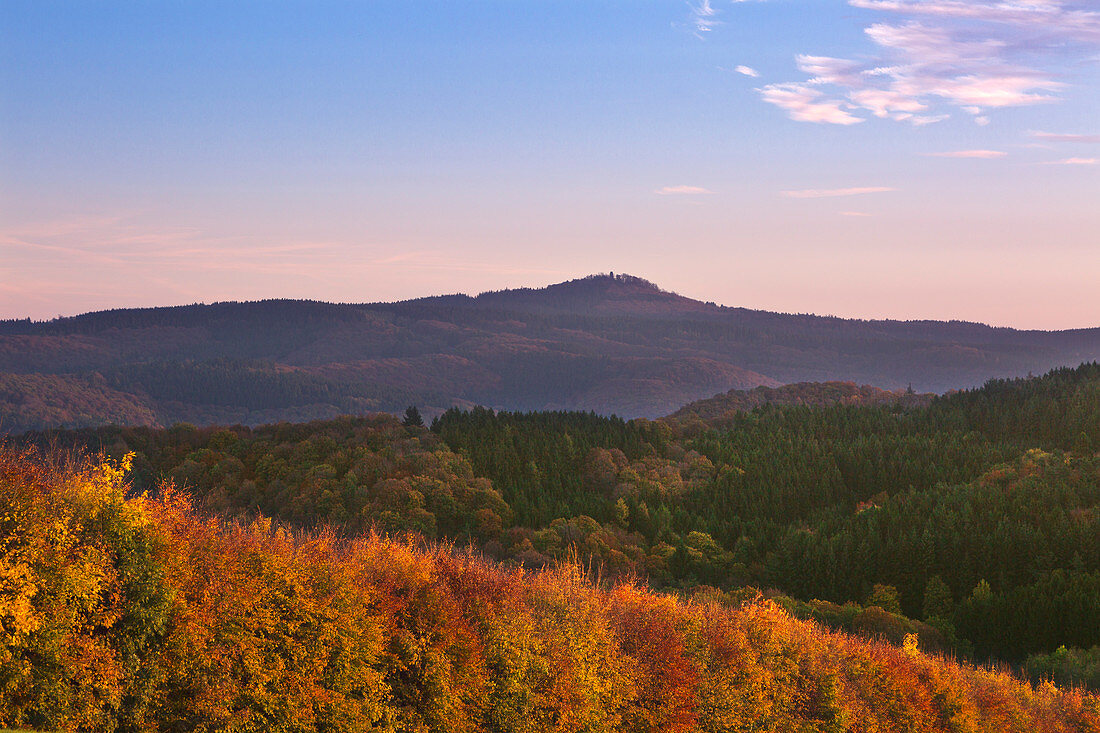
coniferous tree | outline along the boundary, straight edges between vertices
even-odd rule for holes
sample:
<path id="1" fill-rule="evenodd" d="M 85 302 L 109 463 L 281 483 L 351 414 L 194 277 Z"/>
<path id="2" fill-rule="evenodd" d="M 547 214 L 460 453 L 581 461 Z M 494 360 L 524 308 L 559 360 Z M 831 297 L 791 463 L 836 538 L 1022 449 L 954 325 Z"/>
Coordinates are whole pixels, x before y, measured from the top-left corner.
<path id="1" fill-rule="evenodd" d="M 939 575 L 933 575 L 928 581 L 925 587 L 923 606 L 923 616 L 926 620 L 931 618 L 950 619 L 953 611 L 953 600 L 950 589 Z"/>
<path id="2" fill-rule="evenodd" d="M 415 406 L 408 406 L 405 412 L 402 424 L 407 427 L 422 427 L 424 424 L 423 419 L 418 408 Z"/>

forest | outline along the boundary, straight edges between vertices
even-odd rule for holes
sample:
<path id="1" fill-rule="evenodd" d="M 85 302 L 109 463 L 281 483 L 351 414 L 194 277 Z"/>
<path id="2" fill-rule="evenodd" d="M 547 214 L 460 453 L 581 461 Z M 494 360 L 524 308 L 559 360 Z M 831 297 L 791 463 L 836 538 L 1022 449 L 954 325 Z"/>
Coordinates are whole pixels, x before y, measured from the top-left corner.
<path id="1" fill-rule="evenodd" d="M 842 631 L 896 642 L 914 633 L 924 646 L 978 662 L 1002 662 L 1039 679 L 1097 686 L 1100 644 L 1100 365 L 1091 363 L 1030 379 L 992 380 L 980 388 L 935 398 L 831 385 L 790 385 L 754 407 L 686 409 L 664 420 L 628 420 L 576 412 L 511 413 L 480 408 L 448 410 L 424 428 L 384 415 L 254 427 L 116 427 L 26 434 L 19 442 L 41 448 L 121 459 L 131 453 L 133 491 L 157 491 L 167 480 L 208 513 L 245 523 L 264 516 L 309 532 L 329 529 L 346 538 L 373 531 L 415 542 L 443 541 L 509 567 L 540 571 L 576 559 L 601 578 L 636 582 L 688 598 L 705 588 L 731 602 L 762 595 L 794 615 Z"/>
<path id="2" fill-rule="evenodd" d="M 1100 733 L 1100 0 L 0 0 L 0 733 Z"/>
<path id="3" fill-rule="evenodd" d="M 259 516 L 247 522 L 212 516 L 171 485 L 152 493 L 137 492 L 126 480 L 132 459 L 85 461 L 69 453 L 0 449 L 0 600 L 0 725 L 56 730 L 137 731 L 456 731 L 636 733 L 839 731 L 1032 731 L 1063 733 L 1100 730 L 1100 698 L 1077 687 L 1022 682 L 1004 670 L 959 663 L 923 647 L 917 634 L 909 634 L 897 645 L 824 630 L 759 594 L 739 598 L 708 587 L 677 596 L 657 594 L 629 580 L 593 582 L 576 563 L 538 571 L 508 569 L 453 546 L 385 538 L 375 533 L 342 536 L 331 528 L 303 530 Z M 215 432 L 209 439 L 227 449 L 228 434 Z"/>

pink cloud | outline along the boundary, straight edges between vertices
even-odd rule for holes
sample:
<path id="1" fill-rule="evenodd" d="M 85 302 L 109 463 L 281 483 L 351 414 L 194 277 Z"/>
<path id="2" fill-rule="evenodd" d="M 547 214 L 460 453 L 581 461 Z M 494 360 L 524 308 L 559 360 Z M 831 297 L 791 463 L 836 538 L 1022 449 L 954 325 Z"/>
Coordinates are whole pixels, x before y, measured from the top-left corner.
<path id="1" fill-rule="evenodd" d="M 1037 24 L 1061 37 L 1093 42 L 1100 41 L 1100 12 L 1074 8 L 1068 3 L 1057 0 L 1000 0 L 993 2 L 975 0 L 848 0 L 852 7 L 914 15 L 922 15 L 950 19 L 964 19 L 1011 25 L 1033 27 Z"/>
<path id="2" fill-rule="evenodd" d="M 847 105 L 841 100 L 822 99 L 823 93 L 807 84 L 799 83 L 770 84 L 759 90 L 764 100 L 787 111 L 792 120 L 845 125 L 857 124 L 865 121 L 843 108 Z"/>
<path id="3" fill-rule="evenodd" d="M 868 110 L 877 117 L 883 118 L 890 117 L 897 119 L 911 119 L 911 116 L 901 116 L 924 111 L 928 109 L 928 105 L 910 96 L 893 90 L 870 88 L 851 92 L 848 96 L 856 105 Z"/>
<path id="4" fill-rule="evenodd" d="M 1092 134 L 1060 134 L 1037 131 L 1030 132 L 1032 137 L 1050 142 L 1073 143 L 1100 143 L 1100 135 Z"/>
<path id="5" fill-rule="evenodd" d="M 964 150 L 958 151 L 931 153 L 923 154 L 929 157 L 954 158 L 973 159 L 997 159 L 1007 157 L 1007 152 L 991 150 Z"/>
<path id="6" fill-rule="evenodd" d="M 964 109 L 980 127 L 990 123 L 987 110 L 1056 102 L 1067 85 L 1057 78 L 1057 62 L 1066 57 L 1089 58 L 1100 44 L 1100 12 L 1078 8 L 1079 3 L 1045 0 L 958 1 L 954 0 L 849 0 L 853 7 L 911 16 L 901 23 L 873 22 L 864 31 L 879 53 L 860 60 L 803 54 L 796 57 L 796 67 L 810 77 L 803 81 L 771 84 L 759 90 L 764 101 L 782 108 L 794 120 L 852 125 L 871 116 L 924 126 L 949 117 L 943 105 Z"/>
<path id="7" fill-rule="evenodd" d="M 781 195 L 788 198 L 805 199 L 841 197 L 896 191 L 896 189 L 889 187 L 852 187 L 854 188 L 832 189 L 815 189 L 782 191 Z"/>
<path id="8" fill-rule="evenodd" d="M 676 186 L 667 186 L 656 190 L 655 193 L 659 195 L 703 195 L 712 194 L 713 192 L 705 188 L 695 186 L 681 185 Z"/>
<path id="9" fill-rule="evenodd" d="M 947 99 L 961 106 L 1002 107 L 1025 106 L 1054 101 L 1055 97 L 1048 95 L 1035 93 L 1039 90 L 1055 90 L 1065 86 L 1058 82 L 1024 76 L 1005 76 L 970 75 L 934 81 L 928 85 L 927 92 Z"/>

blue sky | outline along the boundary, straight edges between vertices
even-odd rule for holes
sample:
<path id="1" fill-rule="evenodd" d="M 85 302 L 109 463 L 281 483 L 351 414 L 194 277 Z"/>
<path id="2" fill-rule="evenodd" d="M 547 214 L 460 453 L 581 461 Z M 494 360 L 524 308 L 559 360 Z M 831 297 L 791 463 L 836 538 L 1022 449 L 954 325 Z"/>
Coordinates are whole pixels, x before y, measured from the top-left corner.
<path id="1" fill-rule="evenodd" d="M 5 2 L 0 7 L 0 317 L 48 317 L 110 307 L 288 296 L 359 302 L 554 282 L 599 271 L 631 272 L 693 297 L 739 306 L 862 317 L 959 318 L 1027 328 L 1100 326 L 1100 6 L 1071 0 L 715 0 L 700 3 L 527 1 L 479 2 Z"/>

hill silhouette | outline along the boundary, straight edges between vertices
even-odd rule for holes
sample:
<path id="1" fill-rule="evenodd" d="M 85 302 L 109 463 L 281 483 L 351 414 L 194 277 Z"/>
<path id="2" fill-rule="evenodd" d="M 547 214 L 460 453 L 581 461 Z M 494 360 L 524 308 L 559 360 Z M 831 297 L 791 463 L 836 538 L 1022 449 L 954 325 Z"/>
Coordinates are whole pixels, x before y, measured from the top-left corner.
<path id="1" fill-rule="evenodd" d="M 166 425 L 173 422 L 258 424 L 271 421 L 328 418 L 341 413 L 398 412 L 415 403 L 430 417 L 451 406 L 483 405 L 511 410 L 578 409 L 636 417 L 657 417 L 715 393 L 797 382 L 851 380 L 891 391 L 911 386 L 924 393 L 980 385 L 990 378 L 1020 376 L 1100 358 L 1100 329 L 1051 332 L 1017 330 L 956 321 L 868 321 L 733 308 L 692 300 L 630 275 L 596 275 L 542 288 L 430 297 L 394 303 L 344 304 L 283 300 L 105 311 L 41 322 L 0 321 L 0 431 L 119 422 Z"/>

